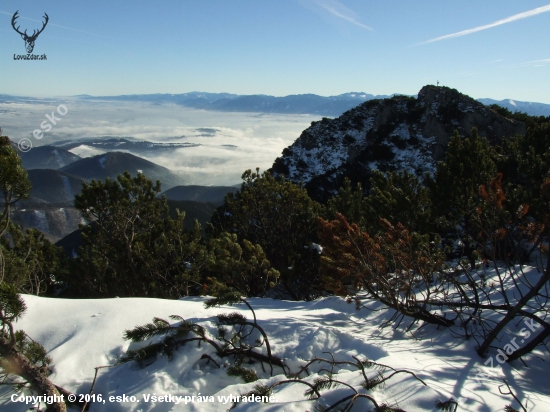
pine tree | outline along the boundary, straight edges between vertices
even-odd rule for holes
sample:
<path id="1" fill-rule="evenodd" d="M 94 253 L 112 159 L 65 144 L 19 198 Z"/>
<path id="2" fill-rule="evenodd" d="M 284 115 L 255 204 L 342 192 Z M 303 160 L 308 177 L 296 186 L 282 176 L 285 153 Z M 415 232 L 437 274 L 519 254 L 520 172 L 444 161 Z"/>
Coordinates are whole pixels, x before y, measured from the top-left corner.
<path id="1" fill-rule="evenodd" d="M 430 242 L 429 237 L 410 232 L 400 223 L 393 225 L 388 221 L 381 219 L 380 224 L 385 230 L 379 235 L 371 236 L 354 224 L 349 224 L 343 215 L 337 214 L 336 219 L 331 222 L 319 218 L 319 234 L 325 247 L 321 259 L 323 265 L 325 288 L 341 296 L 356 296 L 360 294 L 364 298 L 376 300 L 404 315 L 438 325 L 451 326 L 453 321 L 447 320 L 420 300 L 423 293 L 431 288 L 437 289 L 437 275 L 444 267 L 442 253 L 436 242 Z M 417 295 L 418 290 L 424 291 Z"/>
<path id="2" fill-rule="evenodd" d="M 49 367 L 51 360 L 43 346 L 29 338 L 24 331 L 15 331 L 13 323 L 25 313 L 26 307 L 25 303 L 14 287 L 1 281 L 0 287 L 0 378 L 3 384 L 10 384 L 19 389 L 29 386 L 40 394 L 44 394 L 48 396 L 57 396 L 57 399 L 61 399 L 59 390 L 47 377 L 50 373 Z M 48 406 L 47 411 L 56 412 L 66 412 L 66 406 L 64 402 L 56 401 Z M 14 380 L 13 376 L 18 376 L 24 379 L 23 383 L 18 379 Z"/>
<path id="3" fill-rule="evenodd" d="M 448 239 L 453 240 L 458 239 L 463 248 L 457 253 L 461 256 L 465 255 L 470 259 L 471 265 L 474 265 L 474 257 L 477 247 L 475 238 L 478 234 L 472 224 L 472 220 L 477 214 L 477 209 L 479 201 L 479 187 L 483 185 L 487 186 L 497 174 L 497 169 L 494 159 L 498 156 L 485 138 L 480 137 L 475 127 L 470 137 L 461 138 L 457 131 L 452 136 L 443 162 L 439 163 L 434 177 L 428 176 L 426 184 L 430 190 L 433 211 L 439 231 Z"/>
<path id="4" fill-rule="evenodd" d="M 486 185 L 497 175 L 497 169 L 494 161 L 495 153 L 485 138 L 481 138 L 474 127 L 471 137 L 461 138 L 456 130 L 450 141 L 444 161 L 438 164 L 434 179 L 428 179 L 428 184 L 431 190 L 432 202 L 439 216 L 446 216 L 451 223 L 458 223 L 474 213 L 477 201 L 478 190 L 480 185 Z"/>
<path id="5" fill-rule="evenodd" d="M 326 218 L 330 219 L 334 219 L 337 212 L 345 216 L 348 222 L 357 224 L 360 228 L 365 228 L 366 220 L 366 215 L 363 190 L 361 183 L 357 183 L 355 190 L 352 187 L 351 181 L 349 178 L 345 178 L 344 182 L 337 195 L 328 200 L 326 212 Z"/>
<path id="6" fill-rule="evenodd" d="M 524 204 L 529 205 L 529 214 L 537 220 L 541 220 L 546 214 L 544 199 L 540 195 L 540 188 L 550 172 L 550 123 L 546 122 L 529 127 L 525 135 L 517 135 L 505 140 L 503 146 L 503 156 L 500 157 L 499 170 L 503 173 L 510 212 L 515 211 Z"/>
<path id="7" fill-rule="evenodd" d="M 367 228 L 374 233 L 385 229 L 378 223 L 383 219 L 395 224 L 400 223 L 407 227 L 412 232 L 429 233 L 432 229 L 431 202 L 429 190 L 424 186 L 416 176 L 406 171 L 390 172 L 384 173 L 375 170 L 371 179 L 371 190 L 365 201 L 365 208 Z"/>
<path id="8" fill-rule="evenodd" d="M 226 232 L 222 232 L 219 237 L 211 240 L 211 248 L 213 251 L 213 258 L 209 266 L 209 270 L 215 273 L 216 278 L 226 285 L 238 291 L 242 294 L 248 297 L 257 296 L 265 296 L 269 287 L 274 287 L 278 280 L 279 276 L 279 272 L 271 267 L 270 263 L 260 245 L 255 245 L 245 239 L 239 244 L 236 234 L 230 234 Z"/>
<path id="9" fill-rule="evenodd" d="M 209 232 L 212 237 L 217 237 L 223 232 L 236 234 L 240 243 L 245 239 L 254 244 L 260 245 L 272 267 L 280 273 L 280 282 L 293 299 L 313 299 L 319 293 L 320 277 L 318 262 L 318 253 L 310 248 L 311 244 L 317 240 L 316 219 L 320 214 L 322 209 L 320 205 L 309 198 L 304 188 L 284 179 L 277 180 L 267 172 L 260 174 L 257 168 L 255 173 L 248 169 L 242 176 L 243 182 L 239 191 L 227 195 L 224 203 L 213 216 Z"/>
<path id="10" fill-rule="evenodd" d="M 27 229 L 24 234 L 17 226 L 10 224 L 9 232 L 11 245 L 4 239 L 3 244 L 5 252 L 6 267 L 4 281 L 16 287 L 17 291 L 21 293 L 40 295 L 50 292 L 56 281 L 56 277 L 60 277 L 65 269 L 65 261 L 62 249 L 55 246 L 37 229 Z"/>
<path id="11" fill-rule="evenodd" d="M 1 128 L 0 131 L 0 190 L 3 197 L 0 201 L 0 240 L 2 239 L 10 227 L 10 217 L 11 209 L 16 202 L 29 196 L 31 185 L 27 173 L 21 165 L 21 160 L 16 151 L 11 146 L 10 139 L 6 136 L 1 136 Z M 5 248 L 0 241 L 0 282 L 3 281 L 5 274 Z"/>
<path id="12" fill-rule="evenodd" d="M 142 174 L 133 178 L 126 172 L 115 180 L 106 179 L 104 183 L 93 180 L 90 184 L 84 183 L 82 191 L 75 199 L 75 207 L 79 209 L 89 224 L 82 227 L 82 236 L 86 245 L 79 250 L 79 255 L 74 264 L 71 276 L 67 279 L 74 293 L 85 295 L 179 297 L 190 294 L 200 289 L 200 272 L 208 262 L 208 254 L 201 235 L 200 225 L 196 223 L 193 231 L 185 231 L 183 221 L 186 214 L 178 213 L 176 219 L 170 218 L 166 198 L 156 198 L 161 189 L 159 181 L 155 185 Z"/>

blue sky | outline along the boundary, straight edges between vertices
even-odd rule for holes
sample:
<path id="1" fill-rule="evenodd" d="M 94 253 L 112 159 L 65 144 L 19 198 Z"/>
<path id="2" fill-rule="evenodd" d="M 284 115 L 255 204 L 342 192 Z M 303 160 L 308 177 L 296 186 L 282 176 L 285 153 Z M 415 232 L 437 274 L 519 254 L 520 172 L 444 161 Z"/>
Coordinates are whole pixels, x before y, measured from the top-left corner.
<path id="1" fill-rule="evenodd" d="M 550 1 L 524 0 L 443 1 L 439 0 L 164 0 L 157 1 L 125 0 L 64 1 L 3 0 L 0 4 L 0 93 L 20 95 L 52 96 L 86 94 L 107 95 L 153 93 L 179 93 L 195 91 L 282 95 L 308 93 L 332 95 L 353 91 L 381 94 L 402 93 L 415 95 L 422 86 L 439 82 L 476 98 L 514 99 L 550 103 Z M 49 14 L 49 24 L 37 40 L 33 54 L 47 54 L 47 61 L 14 61 L 13 54 L 25 54 L 24 42 L 11 26 L 11 17 L 17 9 L 19 13 L 18 26 L 31 32 L 40 27 L 44 12 Z"/>

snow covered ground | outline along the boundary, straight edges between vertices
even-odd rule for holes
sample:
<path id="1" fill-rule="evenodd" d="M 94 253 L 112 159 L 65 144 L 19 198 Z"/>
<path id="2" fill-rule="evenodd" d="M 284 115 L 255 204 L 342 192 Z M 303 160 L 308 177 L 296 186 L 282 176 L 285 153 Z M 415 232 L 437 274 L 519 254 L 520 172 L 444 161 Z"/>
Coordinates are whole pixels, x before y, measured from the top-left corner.
<path id="1" fill-rule="evenodd" d="M 428 386 L 421 383 L 408 374 L 398 374 L 383 388 L 367 392 L 360 388 L 361 372 L 343 369 L 337 378 L 372 396 L 380 403 L 387 403 L 407 411 L 436 411 L 435 403 L 453 398 L 459 401 L 458 411 L 501 412 L 513 399 L 498 392 L 504 377 L 529 411 L 550 411 L 550 372 L 548 355 L 527 359 L 528 369 L 521 363 L 486 366 L 475 351 L 476 342 L 453 337 L 448 330 L 427 326 L 411 333 L 405 331 L 409 323 L 405 321 L 397 328 L 379 328 L 380 324 L 391 315 L 388 311 L 356 310 L 355 306 L 338 297 L 330 297 L 311 302 L 292 302 L 255 298 L 249 300 L 256 312 L 258 322 L 268 334 L 274 355 L 283 358 L 293 372 L 314 356 L 327 358 L 331 352 L 336 360 L 353 360 L 352 355 L 416 373 Z M 53 299 L 24 295 L 28 310 L 16 325 L 45 346 L 53 360 L 54 372 L 49 378 L 55 383 L 77 394 L 88 394 L 96 366 L 115 364 L 131 344 L 123 339 L 123 331 L 149 322 L 155 317 L 178 315 L 204 326 L 216 337 L 216 314 L 239 311 L 250 320 L 251 314 L 244 305 L 206 309 L 203 298 L 187 298 L 178 301 L 140 298 L 124 298 L 93 300 Z M 105 402 L 94 403 L 90 411 L 225 411 L 232 405 L 225 396 L 240 395 L 252 390 L 256 383 L 270 384 L 286 379 L 280 368 L 275 368 L 274 378 L 263 372 L 259 364 L 252 365 L 258 372 L 261 381 L 245 384 L 241 378 L 228 376 L 226 370 L 200 359 L 203 353 L 213 354 L 213 350 L 207 345 L 188 344 L 178 349 L 172 360 L 162 357 L 144 367 L 132 362 L 99 371 L 95 391 Z M 294 383 L 275 387 L 272 403 L 240 403 L 234 411 L 314 411 L 316 405 L 327 406 L 352 393 L 351 389 L 342 386 L 323 391 L 321 400 L 311 401 L 304 398 L 305 385 Z M 0 411 L 26 411 L 30 405 L 12 402 L 10 388 L 0 387 Z M 178 402 L 154 402 L 146 396 L 169 395 L 182 396 Z M 492 374 L 495 378 L 478 383 L 474 377 L 480 369 Z M 356 404 L 354 411 L 369 411 L 373 405 L 363 399 Z M 109 397 L 123 396 L 122 402 L 109 401 Z M 313 374 L 305 380 L 311 383 L 317 375 Z M 311 371 L 319 370 L 320 366 L 313 365 Z"/>

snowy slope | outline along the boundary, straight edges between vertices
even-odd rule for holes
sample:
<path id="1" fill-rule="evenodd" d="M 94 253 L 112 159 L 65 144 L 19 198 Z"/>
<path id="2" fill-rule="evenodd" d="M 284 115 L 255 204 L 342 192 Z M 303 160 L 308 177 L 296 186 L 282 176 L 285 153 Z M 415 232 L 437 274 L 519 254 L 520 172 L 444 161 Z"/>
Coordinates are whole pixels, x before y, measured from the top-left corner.
<path id="1" fill-rule="evenodd" d="M 312 302 L 292 302 L 255 298 L 249 300 L 256 311 L 259 323 L 267 332 L 275 355 L 285 359 L 285 363 L 294 371 L 313 356 L 328 357 L 327 350 L 338 360 L 352 360 L 353 355 L 414 372 L 427 383 L 427 387 L 407 374 L 399 374 L 390 380 L 385 388 L 369 392 L 380 403 L 385 402 L 408 411 L 436 411 L 435 402 L 454 398 L 459 400 L 459 411 L 497 411 L 512 402 L 512 398 L 499 393 L 499 378 L 506 378 L 529 411 L 550 411 L 550 371 L 545 362 L 529 360 L 527 369 L 520 364 L 497 366 L 489 371 L 496 379 L 478 383 L 474 378 L 478 369 L 486 368 L 474 350 L 475 342 L 452 337 L 448 330 L 424 327 L 411 333 L 406 331 L 407 321 L 398 328 L 379 328 L 380 323 L 392 315 L 387 311 L 355 310 L 355 306 L 338 297 L 331 297 Z M 74 300 L 51 299 L 24 295 L 29 310 L 16 325 L 44 345 L 54 361 L 54 372 L 50 378 L 55 383 L 78 394 L 88 394 L 94 375 L 94 367 L 114 363 L 129 348 L 129 342 L 122 340 L 123 331 L 151 321 L 154 316 L 166 318 L 173 313 L 203 325 L 215 336 L 215 314 L 238 311 L 251 319 L 250 312 L 243 306 L 204 309 L 204 298 L 188 298 L 177 301 L 137 298 Z M 143 368 L 133 362 L 100 371 L 94 393 L 102 395 L 106 402 L 93 404 L 91 411 L 225 411 L 232 403 L 217 396 L 239 395 L 251 391 L 257 382 L 248 384 L 200 358 L 203 353 L 213 354 L 210 348 L 189 344 L 179 349 L 171 361 L 163 357 Z M 318 401 L 307 401 L 303 394 L 307 387 L 297 384 L 275 387 L 273 403 L 241 403 L 235 411 L 312 411 L 319 403 L 326 406 L 351 393 L 349 389 L 341 387 L 331 389 Z M 211 402 L 187 402 L 146 402 L 143 395 L 208 396 Z M 28 406 L 10 401 L 11 391 L 6 387 L 0 387 L 0 411 L 25 411 Z M 341 371 L 338 378 L 360 389 L 361 375 L 358 371 Z M 269 384 L 285 379 L 281 369 L 275 368 L 275 377 L 271 378 L 256 365 L 262 383 Z M 136 402 L 108 402 L 108 396 L 136 396 Z M 353 411 L 370 410 L 371 404 L 361 400 Z M 321 367 L 313 365 L 310 370 L 314 372 Z M 314 374 L 306 380 L 313 382 Z M 543 358 L 548 363 L 548 355 Z"/>

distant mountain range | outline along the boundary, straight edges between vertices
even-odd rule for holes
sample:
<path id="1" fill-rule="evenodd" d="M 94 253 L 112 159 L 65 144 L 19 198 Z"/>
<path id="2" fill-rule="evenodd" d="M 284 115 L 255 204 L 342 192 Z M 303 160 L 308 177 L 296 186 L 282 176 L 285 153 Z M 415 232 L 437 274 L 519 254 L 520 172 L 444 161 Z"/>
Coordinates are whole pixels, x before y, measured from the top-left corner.
<path id="1" fill-rule="evenodd" d="M 54 242 L 78 228 L 78 224 L 84 223 L 80 211 L 73 207 L 74 196 L 80 193 L 83 179 L 52 169 L 28 169 L 28 176 L 32 186 L 29 198 L 17 202 L 12 213 L 12 218 L 15 223 L 21 226 L 23 230 L 30 228 L 36 228 L 45 234 L 47 238 Z"/>
<path id="2" fill-rule="evenodd" d="M 55 242 L 77 229 L 80 223 L 85 223 L 81 215 L 80 211 L 73 207 L 61 207 L 58 205 L 44 204 L 42 205 L 34 205 L 28 208 L 22 207 L 12 213 L 12 218 L 13 222 L 21 226 L 22 230 L 35 228 L 41 231 L 50 241 Z M 18 204 L 18 207 L 22 206 Z"/>
<path id="3" fill-rule="evenodd" d="M 175 104 L 187 107 L 199 109 L 229 112 L 245 112 L 291 114 L 314 114 L 331 117 L 336 117 L 364 102 L 375 99 L 382 99 L 401 94 L 383 95 L 374 95 L 362 92 L 351 92 L 328 97 L 311 94 L 290 95 L 281 97 L 260 94 L 256 95 L 241 95 L 225 93 L 190 92 L 179 94 L 144 94 L 109 96 L 93 96 L 85 94 L 71 97 L 82 100 L 103 101 L 147 102 L 153 104 Z M 490 98 L 483 98 L 477 100 L 486 105 L 497 104 L 506 108 L 513 112 L 520 111 L 537 116 L 550 116 L 550 104 L 522 101 L 507 99 L 498 101 Z M 0 94 L 0 102 L 22 102 L 26 103 L 41 102 L 51 102 L 53 99 L 43 99 Z"/>
<path id="4" fill-rule="evenodd" d="M 25 229 L 34 227 L 45 233 L 50 240 L 57 241 L 77 229 L 79 224 L 83 222 L 80 212 L 73 207 L 74 196 L 81 192 L 82 183 L 93 179 L 102 180 L 108 177 L 114 179 L 125 171 L 129 171 L 132 176 L 142 173 L 153 181 L 160 180 L 164 190 L 184 184 L 186 180 L 172 172 L 168 169 L 131 154 L 122 152 L 111 152 L 86 158 L 81 158 L 60 147 L 49 146 L 35 147 L 27 153 L 18 152 L 23 159 L 23 165 L 27 170 L 32 187 L 29 198 L 18 202 L 15 207 L 12 215 L 13 221 Z M 192 202 L 184 205 L 194 212 L 189 213 L 190 219 L 186 224 L 192 226 L 192 218 L 204 219 L 202 215 L 194 210 L 201 209 Z M 211 211 L 216 205 L 207 205 L 204 210 Z M 196 200 L 201 200 L 200 196 L 196 196 Z"/>
<path id="5" fill-rule="evenodd" d="M 30 199 L 35 201 L 40 200 L 53 204 L 59 204 L 63 203 L 72 204 L 75 196 L 81 192 L 82 184 L 85 180 L 79 177 L 58 170 L 48 169 L 32 169 L 28 171 L 28 176 L 32 186 L 30 193 Z"/>
<path id="6" fill-rule="evenodd" d="M 487 98 L 479 99 L 476 100 L 486 105 L 496 104 L 502 107 L 506 108 L 512 112 L 523 112 L 533 116 L 550 116 L 550 105 L 541 103 L 526 102 L 509 99 L 499 101 Z"/>
<path id="7" fill-rule="evenodd" d="M 241 95 L 222 93 L 191 92 L 182 94 L 159 94 L 137 95 L 103 96 L 96 96 L 82 95 L 77 97 L 82 99 L 91 100 L 122 101 L 140 101 L 161 104 L 170 103 L 188 107 L 209 110 L 232 112 L 249 112 L 291 114 L 315 114 L 333 117 L 339 116 L 348 110 L 366 101 L 391 97 L 400 94 L 386 95 L 374 95 L 362 92 L 352 92 L 339 95 L 326 97 L 313 94 L 292 95 L 281 97 L 276 97 L 268 95 Z M 550 104 L 520 101 L 509 99 L 499 101 L 487 98 L 476 99 L 486 105 L 497 104 L 508 109 L 513 112 L 520 111 L 536 116 L 550 116 Z"/>
<path id="8" fill-rule="evenodd" d="M 117 101 L 138 101 L 159 104 L 169 103 L 199 109 L 230 112 L 250 112 L 292 114 L 315 114 L 329 116 L 337 116 L 365 101 L 389 96 L 381 95 L 376 96 L 364 93 L 347 93 L 335 96 L 324 97 L 313 94 L 291 95 L 283 97 L 278 97 L 266 95 L 239 95 L 224 93 L 214 93 L 192 92 L 181 94 L 122 95 L 118 96 L 78 96 L 78 98 L 88 100 Z"/>
<path id="9" fill-rule="evenodd" d="M 187 142 L 171 143 L 164 143 L 152 142 L 141 140 L 136 140 L 132 138 L 125 138 L 104 136 L 95 138 L 83 138 L 58 141 L 51 144 L 55 147 L 70 151 L 81 146 L 86 146 L 106 152 L 111 151 L 126 151 L 134 153 L 143 154 L 153 152 L 200 146 L 200 144 Z"/>
<path id="10" fill-rule="evenodd" d="M 29 173 L 34 188 L 31 197 L 42 198 L 47 195 L 56 197 L 65 191 L 71 200 L 75 193 L 70 187 L 79 187 L 81 181 L 102 180 L 108 177 L 114 180 L 118 175 L 127 171 L 133 176 L 143 172 L 152 181 L 161 180 L 163 191 L 186 183 L 186 179 L 164 167 L 129 153 L 119 151 L 122 143 L 129 143 L 125 148 L 133 147 L 137 153 L 140 149 L 162 148 L 172 144 L 154 143 L 143 141 L 131 142 L 124 139 L 112 139 L 116 142 L 108 141 L 103 147 L 106 153 L 84 158 L 75 155 L 64 148 L 49 145 L 37 147 L 26 153 L 17 151 L 22 158 L 22 165 Z M 66 143 L 67 147 L 72 149 L 85 143 L 94 146 L 93 142 L 87 141 L 83 143 Z M 47 187 L 56 184 L 56 189 L 49 193 Z M 61 202 L 65 199 L 48 199 L 48 202 Z M 38 188 L 42 188 L 43 192 L 37 195 Z M 187 145 L 173 144 L 179 148 Z M 117 146 L 116 141 L 120 142 Z"/>

